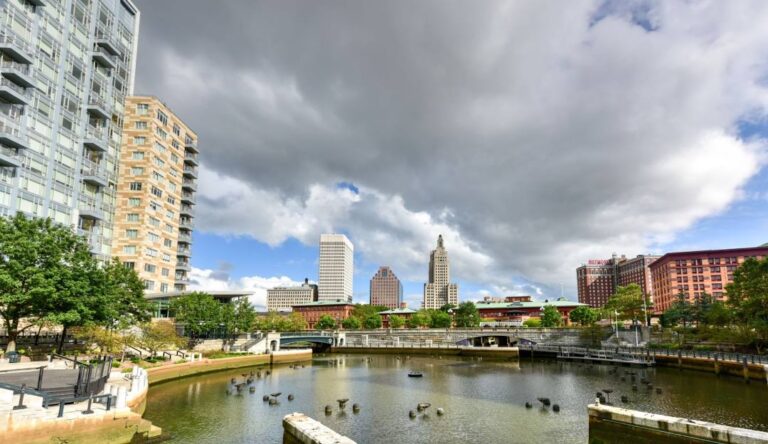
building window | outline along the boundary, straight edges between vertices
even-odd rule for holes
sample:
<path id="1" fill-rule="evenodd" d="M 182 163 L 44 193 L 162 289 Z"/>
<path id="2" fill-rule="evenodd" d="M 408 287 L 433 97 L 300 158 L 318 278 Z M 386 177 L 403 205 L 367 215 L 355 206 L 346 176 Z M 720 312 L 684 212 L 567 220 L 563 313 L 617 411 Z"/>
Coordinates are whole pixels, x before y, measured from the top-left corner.
<path id="1" fill-rule="evenodd" d="M 145 290 L 153 290 L 155 282 L 150 280 L 145 280 Z"/>
<path id="2" fill-rule="evenodd" d="M 160 110 L 158 110 L 157 113 L 157 118 L 163 125 L 167 125 L 168 123 L 168 118 L 166 114 Z"/>
<path id="3" fill-rule="evenodd" d="M 149 109 L 149 104 L 144 103 L 141 103 L 137 104 L 136 109 L 138 115 L 145 115 L 148 113 Z"/>
<path id="4" fill-rule="evenodd" d="M 127 221 L 130 222 L 138 222 L 140 218 L 138 213 L 129 213 L 127 216 Z"/>
<path id="5" fill-rule="evenodd" d="M 137 198 L 130 198 L 129 197 L 128 202 L 129 207 L 137 207 L 141 205 L 141 199 Z"/>
<path id="6" fill-rule="evenodd" d="M 144 158 L 144 152 L 140 151 L 136 151 L 132 153 L 132 159 L 135 160 L 143 160 Z"/>
<path id="7" fill-rule="evenodd" d="M 161 275 L 165 277 L 168 277 L 169 275 L 169 269 L 167 268 L 162 268 L 161 271 Z"/>
<path id="8" fill-rule="evenodd" d="M 135 124 L 135 129 L 142 130 L 146 130 L 147 128 L 147 122 L 145 121 L 136 121 Z"/>
<path id="9" fill-rule="evenodd" d="M 151 187 L 151 192 L 153 195 L 161 198 L 163 194 L 162 190 L 154 186 Z"/>
<path id="10" fill-rule="evenodd" d="M 138 230 L 134 229 L 127 229 L 125 232 L 127 238 L 132 239 L 136 239 L 138 236 Z"/>
<path id="11" fill-rule="evenodd" d="M 163 283 L 162 285 L 161 283 L 160 290 L 163 294 L 164 293 L 168 292 L 168 285 L 167 283 Z"/>
<path id="12" fill-rule="evenodd" d="M 147 263 L 144 266 L 144 271 L 147 272 L 153 273 L 156 272 L 156 265 Z"/>
<path id="13" fill-rule="evenodd" d="M 133 139 L 133 143 L 136 145 L 144 145 L 146 142 L 146 138 L 143 136 L 135 136 Z"/>
<path id="14" fill-rule="evenodd" d="M 152 257 L 157 257 L 158 253 L 157 250 L 156 250 L 152 248 L 147 248 L 145 252 L 147 256 Z"/>
<path id="15" fill-rule="evenodd" d="M 140 182 L 131 182 L 129 187 L 131 191 L 141 191 L 142 189 L 142 183 Z"/>
<path id="16" fill-rule="evenodd" d="M 180 137 L 180 128 L 178 124 L 174 124 L 173 127 L 173 132 L 175 135 Z"/>
<path id="17" fill-rule="evenodd" d="M 171 197 L 173 196 L 168 196 L 167 198 L 167 202 L 172 205 L 176 204 L 175 203 L 175 198 Z"/>
<path id="18" fill-rule="evenodd" d="M 135 254 L 136 252 L 136 246 L 130 245 L 128 246 L 124 246 L 123 249 L 123 253 L 126 254 Z"/>
<path id="19" fill-rule="evenodd" d="M 144 168 L 142 167 L 132 167 L 131 170 L 131 174 L 134 175 L 143 175 L 144 173 Z"/>
<path id="20" fill-rule="evenodd" d="M 123 265 L 125 268 L 133 270 L 135 267 L 135 262 L 123 262 Z"/>
<path id="21" fill-rule="evenodd" d="M 173 244 L 171 240 L 169 239 L 164 239 L 164 246 L 167 248 L 171 248 Z"/>

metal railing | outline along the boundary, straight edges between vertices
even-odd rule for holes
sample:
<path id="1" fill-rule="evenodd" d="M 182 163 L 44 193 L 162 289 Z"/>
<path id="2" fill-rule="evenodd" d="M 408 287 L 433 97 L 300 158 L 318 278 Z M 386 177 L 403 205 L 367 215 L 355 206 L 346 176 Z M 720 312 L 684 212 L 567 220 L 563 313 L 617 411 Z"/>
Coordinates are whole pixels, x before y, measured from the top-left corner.
<path id="1" fill-rule="evenodd" d="M 185 165 L 183 172 L 195 175 L 197 174 L 197 168 L 191 166 Z"/>
<path id="2" fill-rule="evenodd" d="M 86 139 L 91 139 L 104 140 L 106 133 L 102 128 L 91 126 L 93 125 L 88 125 L 86 129 Z"/>
<path id="3" fill-rule="evenodd" d="M 31 76 L 31 69 L 30 65 L 28 65 L 9 60 L 5 60 L 0 63 L 0 68 L 7 70 L 12 70 L 17 71 L 24 75 Z"/>
<path id="4" fill-rule="evenodd" d="M 0 78 L 0 86 L 9 88 L 13 90 L 22 96 L 28 99 L 30 98 L 31 94 L 26 88 L 19 85 L 6 78 L 2 77 L 4 78 Z"/>
<path id="5" fill-rule="evenodd" d="M 10 148 L 4 146 L 0 146 L 0 154 L 14 159 L 19 157 L 19 153 L 16 149 Z"/>
<path id="6" fill-rule="evenodd" d="M 24 40 L 18 36 L 12 34 L 4 33 L 0 33 L 0 44 L 13 45 L 30 55 L 33 53 L 33 49 L 32 45 Z"/>
<path id="7" fill-rule="evenodd" d="M 95 95 L 90 95 L 88 101 L 88 105 L 91 106 L 99 107 L 106 111 L 110 110 L 109 109 L 106 102 L 101 98 Z"/>
<path id="8" fill-rule="evenodd" d="M 197 162 L 198 160 L 198 155 L 192 152 L 186 151 L 185 154 L 185 159 L 191 160 Z"/>

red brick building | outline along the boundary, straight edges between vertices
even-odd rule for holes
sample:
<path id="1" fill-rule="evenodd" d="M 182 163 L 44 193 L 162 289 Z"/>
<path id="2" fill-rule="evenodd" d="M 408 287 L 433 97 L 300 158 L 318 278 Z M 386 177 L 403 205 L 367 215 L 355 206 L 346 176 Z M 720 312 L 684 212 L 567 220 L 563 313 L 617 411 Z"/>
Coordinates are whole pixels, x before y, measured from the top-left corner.
<path id="1" fill-rule="evenodd" d="M 725 249 L 668 253 L 650 265 L 651 274 L 654 297 L 654 313 L 661 313 L 671 307 L 681 292 L 692 302 L 697 298 L 704 294 L 712 295 L 716 300 L 726 300 L 725 286 L 733 280 L 733 273 L 739 265 L 749 258 L 761 259 L 768 256 L 768 247 Z"/>
<path id="2" fill-rule="evenodd" d="M 476 303 L 479 314 L 482 319 L 493 322 L 504 323 L 512 325 L 520 325 L 526 320 L 530 318 L 539 318 L 545 306 L 550 305 L 555 307 L 561 315 L 566 325 L 570 323 L 569 316 L 571 311 L 576 308 L 583 305 L 582 303 L 558 299 L 554 301 L 546 301 L 542 302 L 534 301 L 498 302 L 489 302 L 481 301 Z"/>
<path id="3" fill-rule="evenodd" d="M 591 260 L 577 269 L 577 276 L 578 298 L 579 302 L 584 303 L 596 308 L 602 307 L 615 292 L 619 286 L 624 286 L 634 283 L 639 285 L 649 301 L 653 301 L 654 297 L 650 270 L 649 266 L 657 260 L 660 256 L 640 255 L 631 259 L 621 256 L 614 255 L 611 259 L 603 259 Z"/>
<path id="4" fill-rule="evenodd" d="M 351 303 L 340 301 L 320 301 L 316 302 L 301 304 L 292 306 L 293 312 L 299 313 L 307 323 L 309 329 L 314 329 L 317 323 L 322 316 L 327 315 L 335 320 L 339 324 L 344 320 L 350 317 L 355 305 Z"/>
<path id="5" fill-rule="evenodd" d="M 389 328 L 389 322 L 390 316 L 394 315 L 399 316 L 403 318 L 407 321 L 416 311 L 408 308 L 404 307 L 400 308 L 379 312 L 382 319 L 382 328 Z"/>

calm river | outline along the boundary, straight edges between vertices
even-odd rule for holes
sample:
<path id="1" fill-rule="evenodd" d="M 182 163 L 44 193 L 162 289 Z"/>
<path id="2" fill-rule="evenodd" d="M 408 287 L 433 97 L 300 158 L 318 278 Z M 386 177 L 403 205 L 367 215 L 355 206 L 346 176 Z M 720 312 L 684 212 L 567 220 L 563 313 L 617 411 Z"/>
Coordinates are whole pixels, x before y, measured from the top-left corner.
<path id="1" fill-rule="evenodd" d="M 747 384 L 737 379 L 721 378 L 705 373 L 680 371 L 668 368 L 643 369 L 620 367 L 617 375 L 608 374 L 613 367 L 521 358 L 519 363 L 503 362 L 466 358 L 375 355 L 318 355 L 299 370 L 277 365 L 270 376 L 255 380 L 255 394 L 227 395 L 228 380 L 252 369 L 243 369 L 188 378 L 161 384 L 150 389 L 145 417 L 171 435 L 175 443 L 282 443 L 282 417 L 293 412 L 302 412 L 362 444 L 419 443 L 429 444 L 502 443 L 586 443 L 588 434 L 586 405 L 594 400 L 596 391 L 613 388 L 610 400 L 619 406 L 621 394 L 630 396 L 629 408 L 768 431 L 768 385 L 760 383 Z M 633 393 L 628 376 L 626 383 L 619 380 L 626 370 L 636 371 L 639 378 L 645 376 L 663 390 L 662 394 L 647 391 L 642 385 Z M 562 407 L 558 414 L 542 408 L 536 397 L 547 397 Z M 432 403 L 426 414 L 410 420 L 408 413 L 420 402 Z M 280 405 L 272 406 L 262 401 L 262 395 L 281 391 Z M 350 398 L 345 413 L 340 413 L 335 399 Z M 411 369 L 423 372 L 423 378 L 408 378 L 407 373 Z M 333 415 L 326 416 L 323 409 L 326 404 L 334 405 Z M 352 414 L 352 402 L 363 406 L 358 414 Z M 437 407 L 446 409 L 444 417 L 434 414 Z M 534 402 L 534 409 L 525 409 L 525 401 Z M 287 394 L 294 394 L 295 400 L 288 402 Z"/>

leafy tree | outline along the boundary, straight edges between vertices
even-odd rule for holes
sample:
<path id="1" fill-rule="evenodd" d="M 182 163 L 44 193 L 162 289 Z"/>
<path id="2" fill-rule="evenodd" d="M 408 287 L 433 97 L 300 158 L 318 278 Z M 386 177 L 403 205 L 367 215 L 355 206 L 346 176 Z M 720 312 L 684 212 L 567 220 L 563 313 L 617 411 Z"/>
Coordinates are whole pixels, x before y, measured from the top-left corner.
<path id="1" fill-rule="evenodd" d="M 709 309 L 704 318 L 704 322 L 708 325 L 715 326 L 725 326 L 731 324 L 733 317 L 733 313 L 723 301 L 714 301 L 709 308 Z"/>
<path id="2" fill-rule="evenodd" d="M 316 325 L 316 329 L 321 330 L 331 330 L 336 328 L 337 324 L 335 320 L 331 316 L 327 315 L 322 315 L 319 319 Z"/>
<path id="3" fill-rule="evenodd" d="M 308 325 L 306 320 L 301 314 L 296 312 L 292 312 L 288 317 L 288 324 L 289 328 L 285 331 L 300 331 L 308 329 Z"/>
<path id="4" fill-rule="evenodd" d="M 357 317 L 350 317 L 348 318 L 343 320 L 342 323 L 342 327 L 345 329 L 353 330 L 354 329 L 360 329 L 361 327 L 361 323 Z"/>
<path id="5" fill-rule="evenodd" d="M 381 328 L 382 324 L 382 320 L 381 316 L 377 313 L 368 316 L 363 320 L 363 324 L 364 328 L 369 329 L 376 329 Z"/>
<path id="6" fill-rule="evenodd" d="M 523 323 L 523 326 L 530 328 L 536 328 L 541 327 L 542 321 L 541 323 L 541 319 L 537 318 L 528 318 L 530 319 L 526 319 Z"/>
<path id="7" fill-rule="evenodd" d="M 366 304 L 356 304 L 351 314 L 352 317 L 355 317 L 362 322 L 368 317 L 389 309 L 389 307 Z"/>
<path id="8" fill-rule="evenodd" d="M 430 328 L 451 328 L 452 319 L 451 315 L 446 312 L 440 310 L 436 310 L 431 313 L 431 319 Z"/>
<path id="9" fill-rule="evenodd" d="M 220 308 L 220 324 L 224 324 L 225 333 L 234 336 L 251 330 L 255 322 L 256 313 L 253 307 L 250 303 L 247 298 L 240 298 L 227 304 L 222 304 Z"/>
<path id="10" fill-rule="evenodd" d="M 299 331 L 307 329 L 307 322 L 300 313 L 294 312 L 287 314 L 281 314 L 274 311 L 270 311 L 266 315 L 256 316 L 254 323 L 253 330 L 264 331 L 276 331 L 280 332 L 287 331 Z"/>
<path id="11" fill-rule="evenodd" d="M 28 218 L 20 213 L 10 218 L 0 218 L 0 308 L 0 314 L 9 339 L 6 351 L 14 351 L 18 334 L 43 322 L 59 324 L 65 327 L 84 324 L 96 318 L 100 294 L 98 290 L 100 280 L 100 271 L 95 260 L 91 255 L 86 241 L 72 232 L 70 228 L 55 224 L 50 219 Z"/>
<path id="12" fill-rule="evenodd" d="M 605 308 L 609 310 L 618 312 L 620 319 L 633 321 L 633 323 L 645 318 L 644 306 L 650 309 L 650 304 L 644 304 L 645 297 L 640 286 L 636 284 L 630 284 L 623 287 L 618 287 L 617 291 L 607 302 Z"/>
<path id="13" fill-rule="evenodd" d="M 428 327 L 431 323 L 431 318 L 428 312 L 424 310 L 420 310 L 415 313 L 406 321 L 406 325 L 410 328 L 415 328 Z"/>
<path id="14" fill-rule="evenodd" d="M 677 301 L 672 304 L 662 315 L 661 320 L 662 326 L 669 327 L 682 323 L 684 328 L 693 321 L 693 308 L 686 296 L 683 292 L 680 292 L 677 297 Z"/>
<path id="15" fill-rule="evenodd" d="M 443 304 L 445 305 L 441 306 L 439 310 L 445 312 L 449 312 L 449 310 L 453 310 L 457 308 L 454 304 Z"/>
<path id="16" fill-rule="evenodd" d="M 171 300 L 169 308 L 177 323 L 184 324 L 184 332 L 192 338 L 198 338 L 216 329 L 223 320 L 223 313 L 222 304 L 214 298 L 210 294 L 202 292 L 193 292 Z M 234 313 L 229 314 L 233 319 Z"/>
<path id="17" fill-rule="evenodd" d="M 557 308 L 551 305 L 545 305 L 540 318 L 541 320 L 541 327 L 547 328 L 556 327 L 560 326 L 562 322 L 562 317 L 560 313 Z"/>
<path id="18" fill-rule="evenodd" d="M 389 327 L 398 329 L 403 327 L 405 324 L 405 318 L 401 316 L 397 315 L 390 315 L 388 319 L 389 319 Z"/>
<path id="19" fill-rule="evenodd" d="M 466 301 L 459 304 L 458 308 L 454 310 L 456 327 L 465 328 L 470 328 L 479 326 L 481 318 L 477 309 L 474 303 L 470 301 Z"/>
<path id="20" fill-rule="evenodd" d="M 124 329 L 137 324 L 149 321 L 151 317 L 151 305 L 144 296 L 144 284 L 136 272 L 122 264 L 115 258 L 103 267 L 104 281 L 103 298 L 105 303 L 101 306 L 100 320 L 103 325 L 119 329 Z"/>
<path id="21" fill-rule="evenodd" d="M 751 328 L 755 336 L 754 343 L 759 353 L 768 341 L 768 257 L 758 261 L 752 258 L 746 260 L 734 271 L 734 281 L 726 286 L 729 304 L 734 309 L 736 321 Z"/>
<path id="22" fill-rule="evenodd" d="M 594 325 L 599 319 L 599 312 L 585 305 L 584 306 L 580 306 L 571 311 L 569 315 L 571 322 L 577 323 L 583 326 Z"/>
<path id="23" fill-rule="evenodd" d="M 162 319 L 161 321 L 144 323 L 140 326 L 141 333 L 136 339 L 137 345 L 146 350 L 153 356 L 160 350 L 168 348 L 176 348 L 183 345 L 184 341 L 177 333 L 173 323 Z"/>

